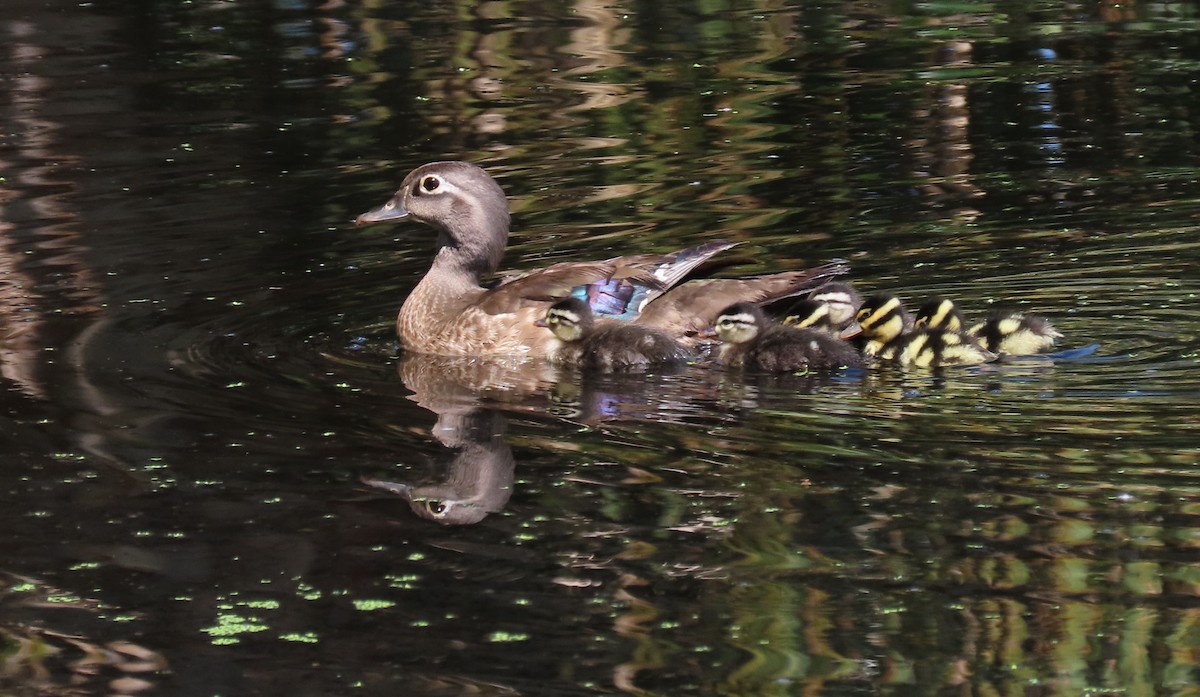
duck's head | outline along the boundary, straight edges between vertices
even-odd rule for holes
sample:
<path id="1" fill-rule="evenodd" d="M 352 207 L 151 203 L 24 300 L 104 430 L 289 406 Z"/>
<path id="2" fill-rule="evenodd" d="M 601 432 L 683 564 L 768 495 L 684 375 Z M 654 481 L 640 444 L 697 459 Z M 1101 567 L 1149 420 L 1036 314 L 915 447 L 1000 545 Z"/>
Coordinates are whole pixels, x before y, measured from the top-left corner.
<path id="1" fill-rule="evenodd" d="M 753 304 L 744 302 L 734 304 L 728 307 L 719 314 L 715 323 L 713 332 L 721 341 L 731 344 L 743 344 L 754 340 L 761 332 L 767 321 L 765 316 L 760 308 Z"/>
<path id="2" fill-rule="evenodd" d="M 919 308 L 915 316 L 915 326 L 924 326 L 935 329 L 942 329 L 956 332 L 964 330 L 965 322 L 963 314 L 951 300 L 947 298 L 938 297 L 928 301 Z"/>
<path id="3" fill-rule="evenodd" d="M 832 282 L 820 286 L 809 295 L 809 300 L 828 306 L 831 324 L 840 327 L 849 323 L 854 317 L 862 302 L 861 296 L 850 284 L 843 282 Z"/>
<path id="4" fill-rule="evenodd" d="M 537 325 L 547 327 L 561 341 L 568 343 L 582 340 L 590 331 L 594 322 L 594 316 L 587 303 L 577 298 L 570 298 L 557 302 L 548 309 L 545 318 L 536 322 Z"/>
<path id="5" fill-rule="evenodd" d="M 495 271 L 507 242 L 510 220 L 507 200 L 502 189 L 488 173 L 474 164 L 460 161 L 442 161 L 422 165 L 408 174 L 392 197 L 382 205 L 358 216 L 355 222 L 360 226 L 409 218 L 428 224 L 438 230 L 440 246 L 457 251 L 482 273 Z"/>
<path id="6" fill-rule="evenodd" d="M 784 325 L 800 328 L 810 328 L 833 333 L 835 326 L 830 305 L 810 298 L 799 302 L 792 309 L 793 314 L 789 315 L 783 322 Z"/>
<path id="7" fill-rule="evenodd" d="M 885 343 L 903 334 L 909 322 L 907 311 L 898 297 L 888 294 L 878 294 L 865 299 L 854 318 L 863 336 L 870 340 Z"/>

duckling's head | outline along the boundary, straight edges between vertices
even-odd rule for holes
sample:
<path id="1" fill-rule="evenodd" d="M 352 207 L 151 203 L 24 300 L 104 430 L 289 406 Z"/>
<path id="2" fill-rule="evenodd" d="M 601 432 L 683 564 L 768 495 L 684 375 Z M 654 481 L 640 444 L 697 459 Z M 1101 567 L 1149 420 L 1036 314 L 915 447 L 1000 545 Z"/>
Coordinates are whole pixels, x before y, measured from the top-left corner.
<path id="1" fill-rule="evenodd" d="M 837 327 L 845 326 L 853 319 L 862 302 L 861 296 L 849 283 L 841 282 L 832 282 L 820 286 L 809 295 L 809 299 L 828 306 L 832 324 Z"/>
<path id="2" fill-rule="evenodd" d="M 381 206 L 358 216 L 355 223 L 360 226 L 409 218 L 428 224 L 439 231 L 439 246 L 451 250 L 438 252 L 461 257 L 460 263 L 479 273 L 493 272 L 498 265 L 507 242 L 510 220 L 507 200 L 502 189 L 488 173 L 474 164 L 460 161 L 442 161 L 422 165 L 409 173 L 393 196 Z"/>
<path id="3" fill-rule="evenodd" d="M 590 331 L 594 322 L 594 315 L 586 302 L 576 298 L 569 298 L 556 303 L 549 308 L 544 319 L 537 322 L 538 326 L 547 326 L 558 340 L 568 343 L 582 340 Z"/>
<path id="4" fill-rule="evenodd" d="M 719 314 L 715 324 L 715 332 L 721 341 L 731 344 L 743 344 L 754 340 L 760 333 L 767 322 L 762 310 L 752 303 L 743 302 L 729 306 Z"/>
<path id="5" fill-rule="evenodd" d="M 861 334 L 870 340 L 885 343 L 903 334 L 908 324 L 908 312 L 898 297 L 888 294 L 877 294 L 866 299 L 856 314 L 855 321 L 861 329 Z"/>
<path id="6" fill-rule="evenodd" d="M 926 326 L 930 328 L 954 331 L 964 331 L 965 321 L 963 314 L 949 298 L 939 297 L 928 301 L 919 308 L 915 316 L 915 326 Z"/>
<path id="7" fill-rule="evenodd" d="M 784 319 L 782 323 L 786 326 L 801 328 L 811 328 L 833 333 L 836 327 L 832 317 L 831 305 L 811 299 L 798 302 L 792 309 L 793 313 Z"/>

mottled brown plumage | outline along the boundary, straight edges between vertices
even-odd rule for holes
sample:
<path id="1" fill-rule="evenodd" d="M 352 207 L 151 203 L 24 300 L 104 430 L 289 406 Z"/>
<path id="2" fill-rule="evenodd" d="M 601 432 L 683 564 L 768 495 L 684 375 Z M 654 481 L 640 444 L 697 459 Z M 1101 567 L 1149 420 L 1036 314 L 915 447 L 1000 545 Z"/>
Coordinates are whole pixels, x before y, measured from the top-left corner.
<path id="1" fill-rule="evenodd" d="M 733 243 L 713 242 L 671 254 L 640 254 L 593 262 L 568 262 L 506 278 L 489 289 L 480 280 L 496 271 L 506 246 L 510 221 L 505 194 L 492 177 L 475 165 L 464 162 L 436 162 L 420 166 L 407 175 L 395 195 L 382 206 L 357 217 L 360 225 L 412 217 L 438 230 L 437 249 L 432 266 L 403 304 L 397 317 L 397 333 L 406 350 L 443 355 L 508 355 L 545 356 L 552 347 L 553 336 L 534 325 L 552 303 L 569 296 L 575 287 L 612 279 L 626 279 L 640 288 L 637 304 L 625 314 L 640 324 L 657 327 L 675 337 L 689 336 L 714 320 L 718 309 L 735 300 L 765 301 L 801 293 L 847 271 L 845 264 L 835 263 L 805 271 L 786 272 L 750 279 L 716 279 L 685 281 L 687 275 Z"/>

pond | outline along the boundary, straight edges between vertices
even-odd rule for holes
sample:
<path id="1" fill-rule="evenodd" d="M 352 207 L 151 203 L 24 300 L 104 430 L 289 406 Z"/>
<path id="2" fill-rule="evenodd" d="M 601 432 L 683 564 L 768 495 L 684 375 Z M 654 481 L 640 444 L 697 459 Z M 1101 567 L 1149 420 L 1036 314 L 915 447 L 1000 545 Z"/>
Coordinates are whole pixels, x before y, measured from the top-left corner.
<path id="1" fill-rule="evenodd" d="M 1191 3 L 891 3 L 649 0 L 489 2 L 8 0 L 0 12 L 0 459 L 5 473 L 0 510 L 0 686 L 6 694 L 737 695 L 1193 693 L 1200 682 L 1200 372 L 1200 180 L 1200 14 Z M 393 331 L 396 309 L 430 265 L 435 233 L 416 223 L 355 228 L 355 216 L 383 202 L 414 166 L 441 159 L 471 160 L 493 175 L 508 194 L 514 222 L 503 270 L 673 249 L 724 239 L 740 243 L 730 275 L 771 273 L 845 259 L 860 291 L 952 297 L 974 316 L 999 306 L 1039 313 L 1064 333 L 1064 354 L 935 371 L 889 369 L 762 377 L 695 365 L 669 374 L 580 375 L 535 363 L 450 362 L 401 351 Z"/>

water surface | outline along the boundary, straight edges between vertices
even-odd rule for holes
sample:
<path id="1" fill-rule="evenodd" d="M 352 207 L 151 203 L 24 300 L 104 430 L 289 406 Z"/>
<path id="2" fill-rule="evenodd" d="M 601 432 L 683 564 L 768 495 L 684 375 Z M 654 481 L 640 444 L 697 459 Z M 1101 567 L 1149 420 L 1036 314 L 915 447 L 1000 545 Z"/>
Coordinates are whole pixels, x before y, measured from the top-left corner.
<path id="1" fill-rule="evenodd" d="M 18 2 L 0 11 L 0 376 L 4 564 L 0 566 L 0 685 L 13 694 L 801 694 L 1173 694 L 1194 691 L 1200 439 L 1197 296 L 1200 24 L 1191 5 L 1083 3 L 484 2 L 462 3 Z M 437 159 L 469 159 L 489 169 L 509 194 L 515 218 L 506 268 L 737 239 L 752 261 L 728 272 L 762 273 L 848 258 L 860 289 L 895 291 L 913 302 L 944 293 L 976 315 L 1002 305 L 1047 315 L 1084 356 L 1024 360 L 936 374 L 879 369 L 824 376 L 757 377 L 693 368 L 671 375 L 582 377 L 534 365 L 446 364 L 400 353 L 390 327 L 397 307 L 428 266 L 432 232 L 417 225 L 353 229 L 353 216 L 382 202 L 410 168 Z M 405 498 L 363 484 L 363 477 L 410 487 Z"/>

